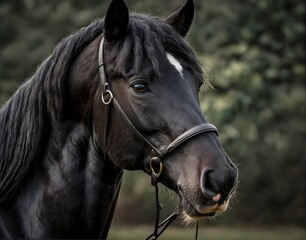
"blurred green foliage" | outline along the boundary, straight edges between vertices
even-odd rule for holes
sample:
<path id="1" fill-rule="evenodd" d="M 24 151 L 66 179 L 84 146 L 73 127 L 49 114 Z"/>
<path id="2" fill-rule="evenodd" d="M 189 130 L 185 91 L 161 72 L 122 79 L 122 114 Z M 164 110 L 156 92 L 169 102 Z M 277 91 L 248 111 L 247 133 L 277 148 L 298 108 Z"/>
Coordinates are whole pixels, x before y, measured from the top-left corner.
<path id="1" fill-rule="evenodd" d="M 240 169 L 240 185 L 231 210 L 216 222 L 224 224 L 242 224 L 263 225 L 276 224 L 305 225 L 305 62 L 305 2 L 300 0 L 207 0 L 203 1 L 195 0 L 197 12 L 193 27 L 187 38 L 205 65 L 215 90 L 208 92 L 201 92 L 201 99 L 203 110 L 208 119 L 219 128 L 223 145 Z M 32 75 L 39 63 L 48 56 L 58 41 L 97 18 L 104 17 L 109 1 L 100 0 L 82 1 L 56 0 L 52 1 L 38 0 L 1 0 L 0 5 L 0 103 L 4 103 L 23 81 Z M 120 223 L 152 222 L 154 213 L 153 204 L 153 192 L 146 174 L 126 173 L 115 222 Z M 180 6 L 181 1 L 145 0 L 126 0 L 130 9 L 165 17 Z M 177 200 L 166 193 L 163 200 L 166 204 L 166 213 L 170 212 Z"/>
<path id="2" fill-rule="evenodd" d="M 215 52 L 211 53 L 211 63 L 212 67 L 211 76 L 216 90 L 213 95 L 205 100 L 203 105 L 204 111 L 209 117 L 210 121 L 216 123 L 222 133 L 221 138 L 225 147 L 239 164 L 241 169 L 240 176 L 241 182 L 238 199 L 239 218 L 255 223 L 267 223 L 276 222 L 280 224 L 297 223 L 305 225 L 305 78 L 305 5 L 303 1 L 280 0 L 274 1 L 256 0 L 249 0 L 231 9 L 236 13 L 230 20 L 223 19 L 223 28 L 217 29 L 223 33 L 223 38 L 219 37 Z M 211 39 L 215 38 L 212 32 Z M 210 56 L 209 48 L 207 52 Z"/>

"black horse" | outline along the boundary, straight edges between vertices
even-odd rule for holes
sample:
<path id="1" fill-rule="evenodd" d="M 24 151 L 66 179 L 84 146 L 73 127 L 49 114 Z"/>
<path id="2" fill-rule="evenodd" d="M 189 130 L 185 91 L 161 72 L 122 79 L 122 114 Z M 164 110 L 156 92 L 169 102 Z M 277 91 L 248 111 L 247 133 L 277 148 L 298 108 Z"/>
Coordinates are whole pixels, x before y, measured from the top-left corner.
<path id="1" fill-rule="evenodd" d="M 207 123 L 199 105 L 198 92 L 201 85 L 207 85 L 206 77 L 195 55 L 183 38 L 187 33 L 192 22 L 194 14 L 194 2 L 189 0 L 177 11 L 164 20 L 149 16 L 129 13 L 123 0 L 113 0 L 104 19 L 96 21 L 63 40 L 56 46 L 51 56 L 44 61 L 33 76 L 19 88 L 16 94 L 0 109 L 0 238 L 106 238 L 110 227 L 120 188 L 123 170 L 143 170 L 176 192 L 180 198 L 180 214 L 191 219 L 215 215 L 226 210 L 237 181 L 237 169 L 223 149 L 218 139 L 214 126 Z"/>

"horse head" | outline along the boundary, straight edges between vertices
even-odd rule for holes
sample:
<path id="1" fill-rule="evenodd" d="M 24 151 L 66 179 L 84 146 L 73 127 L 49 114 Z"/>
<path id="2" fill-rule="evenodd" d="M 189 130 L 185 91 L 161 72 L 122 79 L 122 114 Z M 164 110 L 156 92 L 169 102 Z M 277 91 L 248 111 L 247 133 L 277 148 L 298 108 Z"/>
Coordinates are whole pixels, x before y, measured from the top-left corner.
<path id="1" fill-rule="evenodd" d="M 182 214 L 191 218 L 196 218 L 214 215 L 227 209 L 230 198 L 234 191 L 237 181 L 237 169 L 224 150 L 217 135 L 217 131 L 214 127 L 209 131 L 199 134 L 195 129 L 196 134 L 183 141 L 173 150 L 163 153 L 175 140 L 198 126 L 209 125 L 201 109 L 198 96 L 201 85 L 208 85 L 205 74 L 193 51 L 184 39 L 191 25 L 194 14 L 194 4 L 192 0 L 187 0 L 185 4 L 177 11 L 164 20 L 159 19 L 145 15 L 130 14 L 123 0 L 112 0 L 105 17 L 103 35 L 92 44 L 92 51 L 91 60 L 95 59 L 94 65 L 98 66 L 97 58 L 101 58 L 100 66 L 101 76 L 96 76 L 94 93 L 91 99 L 93 115 L 92 121 L 95 131 L 97 144 L 106 157 L 116 166 L 122 169 L 137 170 L 141 169 L 151 175 L 153 169 L 150 161 L 154 155 L 162 155 L 162 169 L 157 179 L 178 194 L 180 198 L 180 209 Z M 74 88 L 71 92 L 80 92 L 86 88 L 84 83 L 79 86 L 79 91 Z M 97 49 L 102 37 L 104 42 L 100 46 L 99 55 Z M 82 109 L 84 118 L 86 119 L 87 110 Z M 84 76 L 75 76 L 75 79 L 81 78 Z M 111 101 L 114 96 L 116 104 Z M 101 95 L 103 99 L 104 105 L 101 100 Z"/>

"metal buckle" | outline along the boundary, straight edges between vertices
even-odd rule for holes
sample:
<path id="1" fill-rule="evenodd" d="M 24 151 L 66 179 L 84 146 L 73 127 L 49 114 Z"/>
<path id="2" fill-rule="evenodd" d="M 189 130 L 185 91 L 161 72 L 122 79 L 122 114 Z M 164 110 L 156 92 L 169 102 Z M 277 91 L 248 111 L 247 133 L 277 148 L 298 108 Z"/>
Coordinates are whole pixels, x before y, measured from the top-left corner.
<path id="1" fill-rule="evenodd" d="M 154 157 L 152 158 L 151 158 L 149 163 L 150 165 L 150 170 L 151 170 L 153 174 L 155 174 L 157 178 L 160 176 L 163 170 L 163 165 L 161 161 L 160 161 L 158 157 Z M 155 170 L 153 166 L 153 163 L 154 161 L 159 163 L 159 169 L 157 173 L 156 174 Z"/>
<path id="2" fill-rule="evenodd" d="M 101 97 L 102 101 L 105 105 L 109 105 L 112 101 L 114 97 L 112 93 L 109 89 L 109 87 L 108 83 L 105 83 L 104 88 L 104 90 Z M 108 98 L 106 101 L 105 97 L 108 96 Z"/>

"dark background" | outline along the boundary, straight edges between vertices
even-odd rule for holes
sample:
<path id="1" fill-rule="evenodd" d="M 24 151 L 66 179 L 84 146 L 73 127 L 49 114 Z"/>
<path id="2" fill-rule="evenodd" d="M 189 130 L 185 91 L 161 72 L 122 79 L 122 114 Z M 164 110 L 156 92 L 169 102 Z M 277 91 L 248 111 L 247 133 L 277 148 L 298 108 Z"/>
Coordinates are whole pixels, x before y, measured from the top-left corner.
<path id="1" fill-rule="evenodd" d="M 193 27 L 187 39 L 206 67 L 215 90 L 201 93 L 202 108 L 209 120 L 219 128 L 223 145 L 240 169 L 240 184 L 231 208 L 223 217 L 215 219 L 211 224 L 266 226 L 284 225 L 297 226 L 305 226 L 305 71 L 305 2 L 301 0 L 195 0 L 197 12 Z M 0 5 L 0 104 L 4 103 L 23 81 L 34 73 L 36 68 L 51 52 L 54 47 L 62 38 L 87 25 L 93 20 L 104 16 L 109 1 L 97 0 L 86 1 L 82 0 L 1 0 Z M 154 212 L 153 204 L 154 194 L 148 178 L 144 173 L 131 172 L 126 174 L 116 214 L 115 224 L 152 223 Z M 175 10 L 183 3 L 179 0 L 126 0 L 130 10 L 143 12 L 165 17 Z M 166 190 L 163 199 L 167 214 L 176 204 L 177 198 Z"/>

